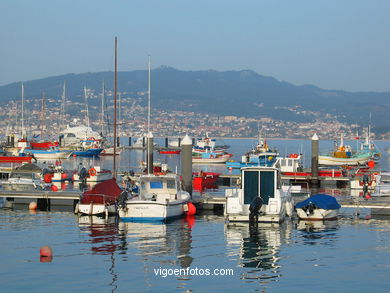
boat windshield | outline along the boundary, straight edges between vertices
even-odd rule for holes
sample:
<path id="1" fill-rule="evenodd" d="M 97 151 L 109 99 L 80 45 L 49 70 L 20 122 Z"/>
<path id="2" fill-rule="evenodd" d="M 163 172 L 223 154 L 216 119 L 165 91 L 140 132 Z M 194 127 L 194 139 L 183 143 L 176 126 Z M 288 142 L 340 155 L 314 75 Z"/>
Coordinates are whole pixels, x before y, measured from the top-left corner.
<path id="1" fill-rule="evenodd" d="M 12 173 L 10 176 L 10 178 L 16 178 L 31 179 L 35 176 L 33 176 L 34 174 L 32 173 Z"/>

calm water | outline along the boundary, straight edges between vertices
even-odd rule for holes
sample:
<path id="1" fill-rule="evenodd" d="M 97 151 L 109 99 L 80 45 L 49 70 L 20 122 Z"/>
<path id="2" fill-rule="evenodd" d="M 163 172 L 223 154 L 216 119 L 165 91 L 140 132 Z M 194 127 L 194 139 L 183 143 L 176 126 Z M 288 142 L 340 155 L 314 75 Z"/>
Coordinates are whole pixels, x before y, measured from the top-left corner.
<path id="1" fill-rule="evenodd" d="M 107 219 L 75 216 L 72 212 L 43 212 L 31 213 L 25 210 L 14 210 L 0 209 L 0 257 L 1 291 L 6 292 L 171 292 L 347 292 L 387 292 L 390 284 L 390 220 L 369 219 L 367 211 L 362 211 L 360 217 L 355 217 L 355 211 L 344 209 L 340 220 L 327 223 L 311 223 L 289 221 L 279 225 L 267 225 L 261 224 L 257 227 L 250 227 L 246 224 L 236 225 L 226 224 L 221 215 L 198 215 L 192 220 L 177 220 L 167 224 L 122 223 L 114 217 Z M 142 159 L 142 152 L 131 152 L 121 155 L 120 167 L 131 166 L 137 158 Z M 53 261 L 46 263 L 40 262 L 39 248 L 44 245 L 52 246 L 54 253 Z M 233 276 L 194 276 L 196 268 L 200 272 L 207 270 L 232 270 Z M 287 152 L 297 152 L 299 147 L 296 141 L 271 141 L 283 153 L 283 147 L 287 145 Z M 244 152 L 254 141 L 226 141 L 234 152 Z M 168 276 L 156 275 L 155 271 L 165 272 L 189 267 L 191 274 L 178 276 Z M 156 156 L 158 160 L 165 161 L 173 168 L 181 163 L 176 156 Z M 390 170 L 389 158 L 385 155 L 380 165 L 381 169 Z M 102 158 L 99 163 L 109 166 L 112 158 Z M 303 148 L 306 153 L 310 147 L 309 141 Z M 384 149 L 390 143 L 381 142 Z M 66 164 L 79 164 L 71 161 Z"/>

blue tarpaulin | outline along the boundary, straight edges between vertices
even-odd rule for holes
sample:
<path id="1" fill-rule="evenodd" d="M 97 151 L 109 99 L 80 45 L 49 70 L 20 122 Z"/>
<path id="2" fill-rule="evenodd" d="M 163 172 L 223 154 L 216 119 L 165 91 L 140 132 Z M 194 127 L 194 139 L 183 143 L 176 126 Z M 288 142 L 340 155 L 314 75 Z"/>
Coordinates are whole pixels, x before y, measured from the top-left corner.
<path id="1" fill-rule="evenodd" d="M 316 194 L 305 200 L 296 204 L 295 207 L 298 208 L 304 208 L 304 207 L 309 205 L 310 204 L 314 204 L 319 208 L 327 210 L 339 209 L 341 207 L 340 205 L 334 197 L 326 194 Z"/>

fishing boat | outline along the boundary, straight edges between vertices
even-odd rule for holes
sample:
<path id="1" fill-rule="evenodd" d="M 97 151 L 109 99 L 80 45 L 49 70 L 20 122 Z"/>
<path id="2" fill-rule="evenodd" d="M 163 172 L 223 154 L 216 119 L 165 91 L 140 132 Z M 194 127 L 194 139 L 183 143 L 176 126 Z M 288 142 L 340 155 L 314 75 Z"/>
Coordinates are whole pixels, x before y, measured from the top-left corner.
<path id="1" fill-rule="evenodd" d="M 268 167 L 264 166 L 260 167 L 245 167 L 241 169 L 241 188 L 233 188 L 225 190 L 226 203 L 224 213 L 227 220 L 231 222 L 274 222 L 279 223 L 283 221 L 287 216 L 291 216 L 293 212 L 293 203 L 290 191 L 282 188 L 281 178 L 279 169 L 275 167 Z"/>
<path id="2" fill-rule="evenodd" d="M 119 187 L 114 178 L 111 178 L 95 185 L 91 190 L 84 192 L 80 200 L 80 202 L 76 207 L 76 212 L 81 214 L 92 215 L 104 215 L 113 214 L 117 213 L 117 207 L 119 200 L 121 196 L 125 196 L 121 188 Z"/>
<path id="3" fill-rule="evenodd" d="M 352 147 L 348 145 L 344 145 L 343 135 L 342 134 L 339 146 L 332 152 L 326 155 L 319 155 L 318 161 L 319 165 L 336 166 L 349 166 L 364 165 L 368 163 L 371 159 L 371 152 L 353 152 Z"/>
<path id="4" fill-rule="evenodd" d="M 180 154 L 181 152 L 181 150 L 180 149 L 170 148 L 163 148 L 165 149 L 160 149 L 159 152 L 161 154 Z"/>
<path id="5" fill-rule="evenodd" d="M 27 156 L 24 154 L 20 154 L 17 156 L 11 155 L 7 155 L 7 153 L 5 152 L 0 152 L 0 163 L 16 163 L 31 162 L 33 158 L 32 156 Z"/>
<path id="6" fill-rule="evenodd" d="M 380 172 L 380 173 L 376 175 L 376 186 L 374 192 L 371 194 L 374 196 L 390 196 L 390 172 Z"/>
<path id="7" fill-rule="evenodd" d="M 192 162 L 195 164 L 222 164 L 227 162 L 233 155 L 234 154 L 230 154 L 226 153 L 220 154 L 213 152 L 204 152 L 206 153 L 194 154 L 193 154 L 192 158 Z"/>
<path id="8" fill-rule="evenodd" d="M 216 145 L 216 139 L 210 138 L 206 132 L 206 137 L 198 139 L 196 143 L 193 147 L 192 152 L 196 154 L 208 153 L 212 152 L 218 154 L 224 154 L 229 147 L 225 145 L 220 146 Z"/>
<path id="9" fill-rule="evenodd" d="M 72 153 L 72 151 L 66 150 L 61 150 L 54 146 L 50 146 L 50 148 L 45 150 L 41 149 L 25 149 L 21 151 L 25 153 L 26 154 L 30 154 L 35 158 L 39 160 L 51 160 L 66 159 L 70 157 Z"/>
<path id="10" fill-rule="evenodd" d="M 188 208 L 187 204 L 190 198 L 190 196 L 188 192 L 181 190 L 181 186 L 179 176 L 175 174 L 163 174 L 159 175 L 151 174 L 146 174 L 139 177 L 140 187 L 139 195 L 135 196 L 120 204 L 119 209 L 119 216 L 122 221 L 165 221 L 169 219 L 182 216 Z"/>
<path id="11" fill-rule="evenodd" d="M 332 220 L 337 219 L 341 206 L 334 197 L 326 194 L 316 194 L 303 201 L 299 202 L 295 206 L 297 213 L 299 219 L 316 221 L 317 220 Z"/>
<path id="12" fill-rule="evenodd" d="M 226 164 L 227 168 L 239 169 L 244 167 L 255 166 L 272 166 L 275 162 L 279 154 L 276 150 L 271 149 L 268 145 L 266 140 L 261 138 L 260 135 L 256 146 L 246 153 L 241 157 L 241 162 L 232 161 L 228 161 Z"/>

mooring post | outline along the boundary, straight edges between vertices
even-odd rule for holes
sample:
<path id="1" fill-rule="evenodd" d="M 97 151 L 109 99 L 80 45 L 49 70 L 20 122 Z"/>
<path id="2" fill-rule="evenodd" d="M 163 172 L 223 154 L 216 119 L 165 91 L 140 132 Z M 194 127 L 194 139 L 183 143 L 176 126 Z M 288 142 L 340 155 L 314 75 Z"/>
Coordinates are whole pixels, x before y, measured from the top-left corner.
<path id="1" fill-rule="evenodd" d="M 165 147 L 168 148 L 169 142 L 168 141 L 168 137 L 166 137 L 165 140 Z"/>
<path id="2" fill-rule="evenodd" d="M 147 136 L 147 173 L 149 174 L 153 174 L 153 136 L 152 132 L 149 132 Z"/>
<path id="3" fill-rule="evenodd" d="M 128 146 L 131 146 L 132 144 L 132 137 L 129 137 L 128 140 Z"/>
<path id="4" fill-rule="evenodd" d="M 312 145 L 311 168 L 311 174 L 312 172 L 311 181 L 311 186 L 315 187 L 319 187 L 320 183 L 318 177 L 318 173 L 319 165 L 318 161 L 319 157 L 319 139 L 317 135 L 315 133 L 311 139 Z"/>
<path id="5" fill-rule="evenodd" d="M 183 138 L 181 145 L 181 154 L 182 176 L 182 180 L 183 186 L 185 191 L 189 192 L 192 198 L 192 142 L 191 138 L 187 135 Z"/>

